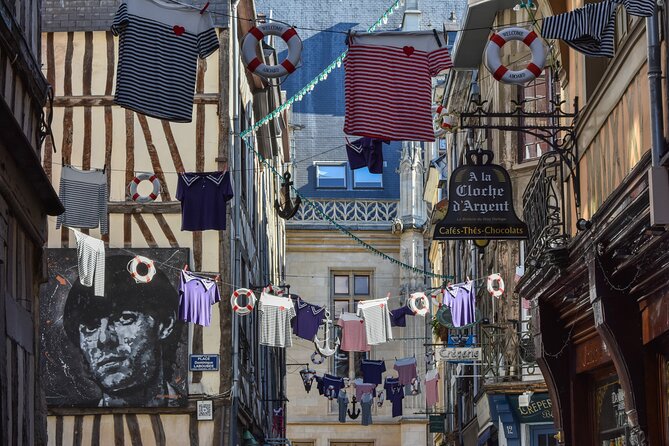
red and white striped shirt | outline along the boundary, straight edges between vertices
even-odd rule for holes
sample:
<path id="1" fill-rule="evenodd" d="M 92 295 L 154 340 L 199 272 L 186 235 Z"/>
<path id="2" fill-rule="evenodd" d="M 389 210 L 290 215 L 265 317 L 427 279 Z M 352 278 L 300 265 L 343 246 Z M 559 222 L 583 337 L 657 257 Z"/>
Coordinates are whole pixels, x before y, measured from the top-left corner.
<path id="1" fill-rule="evenodd" d="M 345 88 L 346 110 L 344 132 L 350 135 L 397 141 L 435 141 L 431 110 L 432 94 L 431 78 L 446 69 L 451 68 L 452 64 L 443 33 L 438 33 L 442 46 L 438 45 L 433 31 L 411 32 L 394 32 L 353 35 L 345 61 Z"/>

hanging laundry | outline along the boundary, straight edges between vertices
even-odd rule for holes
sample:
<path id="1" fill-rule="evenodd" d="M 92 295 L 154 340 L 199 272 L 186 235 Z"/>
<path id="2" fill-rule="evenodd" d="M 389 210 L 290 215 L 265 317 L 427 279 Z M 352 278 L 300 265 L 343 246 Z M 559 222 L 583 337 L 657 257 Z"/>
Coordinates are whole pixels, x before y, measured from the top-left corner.
<path id="1" fill-rule="evenodd" d="M 260 344 L 273 347 L 291 347 L 292 343 L 290 325 L 290 321 L 295 315 L 295 311 L 293 303 L 291 299 L 272 295 L 262 292 L 258 305 L 260 318 L 259 322 L 260 328 Z"/>
<path id="2" fill-rule="evenodd" d="M 410 384 L 408 384 L 404 386 L 404 390 L 405 396 L 416 396 L 420 394 L 421 394 L 421 387 L 420 380 L 418 377 L 412 379 Z"/>
<path id="3" fill-rule="evenodd" d="M 403 413 L 402 408 L 402 404 L 404 397 L 404 388 L 399 382 L 397 378 L 386 378 L 384 388 L 386 395 L 386 399 L 392 403 L 392 417 L 402 416 Z"/>
<path id="4" fill-rule="evenodd" d="M 426 373 L 425 378 L 425 383 L 426 403 L 428 407 L 432 407 L 439 402 L 439 392 L 438 385 L 440 376 L 437 369 L 432 369 Z"/>
<path id="5" fill-rule="evenodd" d="M 362 410 L 362 416 L 361 425 L 365 426 L 373 424 L 372 415 L 372 411 L 373 397 L 371 393 L 364 393 L 360 399 L 359 398 Z"/>
<path id="6" fill-rule="evenodd" d="M 180 277 L 179 294 L 180 298 L 179 303 L 178 316 L 180 320 L 204 326 L 209 326 L 211 322 L 211 306 L 220 301 L 220 295 L 218 287 L 215 281 L 206 278 L 200 277 L 188 271 L 183 270 Z"/>
<path id="7" fill-rule="evenodd" d="M 450 307 L 452 318 L 453 327 L 461 327 L 475 322 L 475 317 L 476 297 L 472 281 L 466 283 L 447 287 L 444 296 L 444 300 L 443 304 Z"/>
<path id="8" fill-rule="evenodd" d="M 364 320 L 353 313 L 342 312 L 337 322 L 337 325 L 342 328 L 341 343 L 339 349 L 343 351 L 354 352 L 366 352 L 371 350 L 370 346 L 367 342 L 366 330 Z"/>
<path id="9" fill-rule="evenodd" d="M 104 296 L 105 272 L 105 247 L 103 241 L 87 235 L 72 229 L 75 235 L 77 247 L 78 269 L 79 279 L 82 285 L 89 287 L 94 286 L 94 296 Z"/>
<path id="10" fill-rule="evenodd" d="M 613 57 L 615 52 L 615 25 L 617 4 L 612 1 L 608 0 L 600 3 L 592 3 L 572 11 L 554 16 L 545 17 L 543 21 L 542 34 L 543 38 L 560 39 L 577 51 L 590 56 Z"/>
<path id="11" fill-rule="evenodd" d="M 415 316 L 414 312 L 406 305 L 396 309 L 390 311 L 391 326 L 406 327 L 406 315 Z"/>
<path id="12" fill-rule="evenodd" d="M 655 10 L 656 0 L 613 0 L 620 5 L 621 1 L 625 8 L 627 13 L 631 15 L 643 17 L 650 17 L 654 14 Z"/>
<path id="13" fill-rule="evenodd" d="M 229 172 L 211 172 L 207 173 L 181 173 L 178 180 L 176 198 L 181 201 L 182 219 L 182 231 L 221 230 L 226 230 L 226 211 L 227 203 L 233 196 L 233 192 Z"/>
<path id="14" fill-rule="evenodd" d="M 56 229 L 65 226 L 73 228 L 95 228 L 99 227 L 102 234 L 108 234 L 108 213 L 107 204 L 108 198 L 106 173 L 102 170 L 80 170 L 68 165 L 62 165 L 59 197 L 65 208 L 65 212 L 57 217 Z"/>
<path id="15" fill-rule="evenodd" d="M 352 142 L 347 142 L 346 146 L 349 165 L 352 170 L 367 167 L 370 173 L 379 174 L 383 174 L 383 154 L 382 147 L 383 143 L 388 144 L 391 142 L 367 137 L 363 137 Z"/>
<path id="16" fill-rule="evenodd" d="M 346 391 L 342 389 L 343 390 L 339 390 L 337 399 L 338 405 L 338 419 L 340 423 L 345 423 L 346 421 L 347 408 L 349 401 Z"/>
<path id="17" fill-rule="evenodd" d="M 360 367 L 363 377 L 364 383 L 381 384 L 382 382 L 382 374 L 386 371 L 385 362 L 381 360 L 362 359 Z"/>
<path id="18" fill-rule="evenodd" d="M 365 383 L 362 378 L 356 378 L 354 382 L 356 392 L 356 396 L 357 400 L 361 400 L 364 393 L 369 393 L 375 396 L 376 392 L 375 391 L 377 384 L 373 383 Z"/>
<path id="19" fill-rule="evenodd" d="M 417 378 L 417 363 L 416 358 L 412 356 L 413 357 L 409 357 L 396 360 L 396 361 L 393 367 L 398 373 L 398 379 L 400 384 L 405 385 L 410 385 L 413 379 Z"/>
<path id="20" fill-rule="evenodd" d="M 293 318 L 291 323 L 294 335 L 307 340 L 312 341 L 317 333 L 320 325 L 325 317 L 325 308 L 310 304 L 302 300 L 299 296 L 295 296 L 294 302 L 296 307 L 296 317 Z"/>
<path id="21" fill-rule="evenodd" d="M 113 34 L 119 36 L 119 55 L 114 102 L 120 106 L 156 118 L 179 122 L 191 122 L 198 58 L 206 58 L 218 49 L 218 38 L 209 13 L 170 1 L 154 0 L 123 0 L 114 18 L 111 29 Z"/>
<path id="22" fill-rule="evenodd" d="M 358 316 L 363 317 L 367 339 L 367 343 L 371 345 L 376 345 L 381 344 L 393 339 L 390 317 L 390 312 L 388 306 L 388 298 L 377 299 L 358 302 Z"/>
<path id="23" fill-rule="evenodd" d="M 345 121 L 344 130 L 346 134 L 392 141 L 435 141 L 431 108 L 432 102 L 432 77 L 453 66 L 446 45 L 446 39 L 443 32 L 435 33 L 431 31 L 405 32 L 390 31 L 374 33 L 354 33 L 350 35 L 349 49 L 345 59 Z"/>
<path id="24" fill-rule="evenodd" d="M 317 388 L 319 392 L 319 395 L 324 395 L 327 397 L 336 398 L 340 389 L 344 388 L 345 384 L 343 378 L 332 375 L 326 373 L 321 377 L 316 377 L 317 383 Z"/>

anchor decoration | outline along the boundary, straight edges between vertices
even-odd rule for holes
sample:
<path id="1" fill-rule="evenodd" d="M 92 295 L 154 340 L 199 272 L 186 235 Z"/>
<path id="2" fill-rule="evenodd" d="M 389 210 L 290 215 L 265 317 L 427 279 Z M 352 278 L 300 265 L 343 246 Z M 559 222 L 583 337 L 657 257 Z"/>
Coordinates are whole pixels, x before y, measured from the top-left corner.
<path id="1" fill-rule="evenodd" d="M 283 183 L 281 187 L 280 200 L 275 200 L 274 206 L 279 216 L 287 220 L 293 217 L 299 209 L 301 203 L 301 199 L 298 195 L 293 201 L 290 196 L 290 188 L 294 183 L 290 180 L 291 176 L 289 172 L 285 172 L 283 176 Z"/>
<path id="2" fill-rule="evenodd" d="M 361 412 L 362 411 L 358 408 L 356 412 L 356 407 L 357 401 L 356 396 L 352 396 L 351 403 L 352 401 L 352 409 L 347 410 L 348 416 L 353 420 L 357 419 L 359 416 Z"/>
<path id="3" fill-rule="evenodd" d="M 336 338 L 334 347 L 330 347 L 330 325 L 332 325 L 332 321 L 330 318 L 330 314 L 328 310 L 325 310 L 325 319 L 323 320 L 324 328 L 324 337 L 323 341 L 318 339 L 318 332 L 314 337 L 314 342 L 317 352 L 324 357 L 328 357 L 333 355 L 336 351 L 340 344 L 340 340 L 339 337 Z"/>

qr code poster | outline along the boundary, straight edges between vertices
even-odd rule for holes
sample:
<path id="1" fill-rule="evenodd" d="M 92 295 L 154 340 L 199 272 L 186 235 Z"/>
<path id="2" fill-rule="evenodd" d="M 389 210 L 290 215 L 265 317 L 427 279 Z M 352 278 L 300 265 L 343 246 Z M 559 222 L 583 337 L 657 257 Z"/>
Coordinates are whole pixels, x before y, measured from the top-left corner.
<path id="1" fill-rule="evenodd" d="M 213 401 L 197 401 L 197 420 L 213 420 Z"/>

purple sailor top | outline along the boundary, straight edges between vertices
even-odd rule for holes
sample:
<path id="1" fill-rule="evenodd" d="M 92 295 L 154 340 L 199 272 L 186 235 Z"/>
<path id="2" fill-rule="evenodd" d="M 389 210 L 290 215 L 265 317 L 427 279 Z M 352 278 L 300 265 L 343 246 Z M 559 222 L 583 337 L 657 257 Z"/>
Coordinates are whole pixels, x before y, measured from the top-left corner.
<path id="1" fill-rule="evenodd" d="M 453 327 L 461 327 L 473 323 L 475 320 L 476 299 L 475 292 L 472 282 L 467 283 L 454 287 L 447 287 L 444 297 L 444 305 L 450 306 L 452 317 Z"/>
<path id="2" fill-rule="evenodd" d="M 220 300 L 220 296 L 218 288 L 213 280 L 199 277 L 187 271 L 182 271 L 179 289 L 180 301 L 179 300 L 178 318 L 181 320 L 204 326 L 209 326 L 211 322 L 211 306 Z"/>
<path id="3" fill-rule="evenodd" d="M 300 338 L 312 341 L 317 333 L 320 326 L 325 316 L 325 308 L 310 304 L 304 301 L 297 295 L 295 302 L 296 316 L 290 321 L 293 329 L 293 333 Z"/>
<path id="4" fill-rule="evenodd" d="M 227 202 L 234 196 L 229 172 L 207 172 L 205 173 L 180 173 L 178 180 L 176 198 L 181 202 L 182 216 L 182 231 L 221 230 L 226 230 L 226 212 Z"/>
<path id="5" fill-rule="evenodd" d="M 382 143 L 388 144 L 391 142 L 367 137 L 363 137 L 352 142 L 348 142 L 346 146 L 347 150 L 347 155 L 350 167 L 353 170 L 361 168 L 366 166 L 371 174 L 383 174 L 383 158 Z"/>

